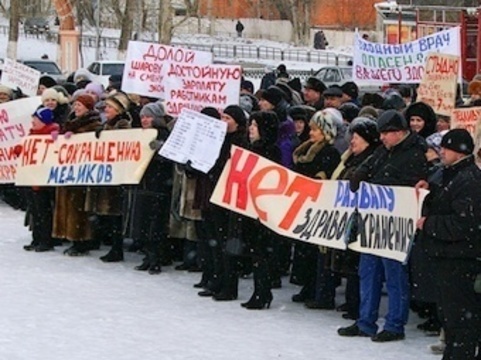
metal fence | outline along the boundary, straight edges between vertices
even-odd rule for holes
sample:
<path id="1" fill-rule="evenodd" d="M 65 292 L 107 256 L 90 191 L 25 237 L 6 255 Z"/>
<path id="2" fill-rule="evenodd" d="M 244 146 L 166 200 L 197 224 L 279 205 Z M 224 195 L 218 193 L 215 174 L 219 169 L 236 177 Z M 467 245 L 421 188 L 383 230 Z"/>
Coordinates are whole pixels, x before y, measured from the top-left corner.
<path id="1" fill-rule="evenodd" d="M 349 55 L 345 55 L 325 50 L 314 50 L 298 48 L 284 49 L 266 46 L 246 45 L 218 44 L 201 44 L 173 42 L 171 46 L 180 46 L 191 49 L 211 52 L 215 58 L 241 59 L 258 60 L 288 61 L 299 62 L 304 62 L 316 64 L 337 65 L 347 65 L 353 58 Z M 20 36 L 31 38 L 37 38 L 56 43 L 58 42 L 58 35 L 56 32 L 25 34 L 21 28 Z M 116 49 L 119 44 L 119 38 L 102 36 L 100 39 L 100 48 L 105 49 Z M 96 36 L 88 35 L 80 35 L 81 46 L 93 48 L 97 47 L 97 40 Z M 0 33 L 8 34 L 9 26 L 0 26 Z"/>

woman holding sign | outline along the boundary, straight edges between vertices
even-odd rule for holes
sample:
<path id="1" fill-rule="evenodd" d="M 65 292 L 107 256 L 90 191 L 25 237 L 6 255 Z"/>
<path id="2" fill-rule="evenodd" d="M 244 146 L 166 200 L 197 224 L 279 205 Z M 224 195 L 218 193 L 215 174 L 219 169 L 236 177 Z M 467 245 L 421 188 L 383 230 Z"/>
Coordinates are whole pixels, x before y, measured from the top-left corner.
<path id="1" fill-rule="evenodd" d="M 53 237 L 72 241 L 72 246 L 64 252 L 68 256 L 77 256 L 86 255 L 92 246 L 91 242 L 92 238 L 92 227 L 89 218 L 89 213 L 85 211 L 86 187 L 57 187 L 56 192 L 56 196 L 53 227 Z M 64 123 L 65 137 L 78 133 L 92 132 L 101 125 L 100 114 L 94 110 L 95 100 L 89 95 L 86 94 L 78 96 L 73 105 L 75 118 L 68 120 Z"/>
<path id="2" fill-rule="evenodd" d="M 337 128 L 332 113 L 326 110 L 322 110 L 315 113 L 310 122 L 310 138 L 295 149 L 293 156 L 295 171 L 311 178 L 325 179 L 330 179 L 333 173 L 340 161 L 340 154 L 333 145 L 335 139 L 337 135 Z M 319 254 L 318 246 L 298 242 L 295 246 L 295 251 L 293 269 L 293 274 L 296 274 L 298 280 L 303 286 L 302 291 L 291 298 L 295 302 L 305 302 L 309 300 L 315 301 L 318 308 L 320 307 L 328 309 L 334 308 L 334 296 L 335 288 L 333 284 L 328 285 L 324 293 L 325 298 L 322 302 L 320 298 L 315 296 L 316 280 L 316 271 L 318 260 L 318 254 L 321 261 L 325 254 Z M 328 281 L 333 279 L 324 279 Z"/>

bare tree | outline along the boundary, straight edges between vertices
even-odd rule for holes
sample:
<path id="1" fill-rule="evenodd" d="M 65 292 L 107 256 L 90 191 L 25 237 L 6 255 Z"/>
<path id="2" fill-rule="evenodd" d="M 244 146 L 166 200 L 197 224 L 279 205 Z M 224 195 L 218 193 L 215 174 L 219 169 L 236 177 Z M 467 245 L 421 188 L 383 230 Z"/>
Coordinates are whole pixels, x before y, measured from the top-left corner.
<path id="1" fill-rule="evenodd" d="M 171 2 L 170 0 L 161 0 L 160 5 L 158 23 L 158 28 L 159 42 L 162 44 L 169 45 L 171 42 L 174 27 L 173 23 L 173 19 L 174 13 Z"/>
<path id="2" fill-rule="evenodd" d="M 126 52 L 129 40 L 131 39 L 133 27 L 133 20 L 134 12 L 136 7 L 135 2 L 131 0 L 127 0 L 125 6 L 121 23 L 121 33 L 118 48 L 118 55 L 119 59 L 124 59 Z"/>
<path id="3" fill-rule="evenodd" d="M 310 22 L 312 3 L 313 0 L 269 0 L 271 5 L 277 9 L 282 19 L 290 21 L 293 29 L 291 36 L 291 41 L 297 45 L 308 45 L 311 24 Z"/>
<path id="4" fill-rule="evenodd" d="M 17 46 L 19 31 L 19 0 L 10 0 L 10 6 L 9 33 L 7 49 L 7 57 L 11 59 L 15 59 L 16 61 L 17 55 Z"/>

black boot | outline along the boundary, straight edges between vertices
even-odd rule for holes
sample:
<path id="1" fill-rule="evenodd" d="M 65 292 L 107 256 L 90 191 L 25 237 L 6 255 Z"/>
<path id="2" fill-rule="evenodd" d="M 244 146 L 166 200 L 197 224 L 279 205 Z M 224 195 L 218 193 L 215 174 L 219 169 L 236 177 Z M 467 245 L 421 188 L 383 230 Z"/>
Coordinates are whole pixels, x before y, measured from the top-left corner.
<path id="1" fill-rule="evenodd" d="M 240 305 L 247 309 L 259 309 L 269 308 L 273 298 L 271 290 L 271 281 L 269 277 L 268 265 L 266 260 L 262 258 L 257 261 L 254 265 L 253 271 L 254 273 L 254 293 L 249 301 Z"/>
<path id="2" fill-rule="evenodd" d="M 150 262 L 147 255 L 146 255 L 143 260 L 141 264 L 135 267 L 134 269 L 140 271 L 146 271 L 148 270 L 150 266 Z"/>
<path id="3" fill-rule="evenodd" d="M 111 250 L 105 255 L 99 258 L 104 262 L 119 262 L 124 260 L 123 247 L 122 222 L 122 216 L 113 216 L 108 219 L 111 230 L 111 236 L 113 243 Z"/>
<path id="4" fill-rule="evenodd" d="M 105 255 L 99 258 L 104 262 L 119 262 L 124 260 L 123 252 L 124 251 L 115 247 L 111 247 L 113 248 Z"/>
<path id="5" fill-rule="evenodd" d="M 73 242 L 72 246 L 65 250 L 63 254 L 70 256 L 84 256 L 89 254 L 89 241 L 76 241 L 74 242 Z"/>

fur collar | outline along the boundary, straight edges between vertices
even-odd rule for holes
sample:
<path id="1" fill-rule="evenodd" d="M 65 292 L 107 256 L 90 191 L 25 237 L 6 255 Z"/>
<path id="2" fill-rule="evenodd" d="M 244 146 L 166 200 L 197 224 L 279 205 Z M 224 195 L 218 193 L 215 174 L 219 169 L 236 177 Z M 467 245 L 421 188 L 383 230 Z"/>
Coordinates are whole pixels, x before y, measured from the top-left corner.
<path id="1" fill-rule="evenodd" d="M 294 163 L 309 163 L 313 161 L 315 157 L 328 143 L 325 139 L 321 141 L 313 143 L 312 141 L 308 140 L 295 149 L 293 156 Z"/>

